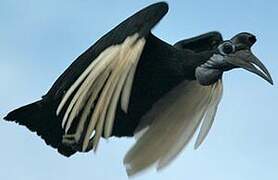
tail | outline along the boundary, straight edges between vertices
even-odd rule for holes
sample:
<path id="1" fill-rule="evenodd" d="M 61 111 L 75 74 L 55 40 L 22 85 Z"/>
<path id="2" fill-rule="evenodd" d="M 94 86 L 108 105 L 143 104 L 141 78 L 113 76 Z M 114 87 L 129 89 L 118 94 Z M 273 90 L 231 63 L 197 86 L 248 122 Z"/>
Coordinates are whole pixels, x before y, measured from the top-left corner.
<path id="1" fill-rule="evenodd" d="M 18 123 L 21 125 L 25 126 L 30 130 L 36 133 L 43 138 L 46 144 L 51 146 L 56 149 L 58 149 L 58 152 L 68 157 L 75 153 L 76 151 L 69 147 L 62 144 L 62 139 L 64 132 L 61 126 L 61 122 L 56 115 L 54 109 L 49 105 L 42 100 L 41 100 L 19 108 L 9 113 L 4 119 L 8 121 L 13 121 Z"/>

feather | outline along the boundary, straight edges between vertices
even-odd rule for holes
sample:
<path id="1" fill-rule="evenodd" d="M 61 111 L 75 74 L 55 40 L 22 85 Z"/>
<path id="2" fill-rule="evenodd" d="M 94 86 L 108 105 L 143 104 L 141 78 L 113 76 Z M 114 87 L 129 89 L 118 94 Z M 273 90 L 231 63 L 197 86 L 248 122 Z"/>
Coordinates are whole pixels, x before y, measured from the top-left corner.
<path id="1" fill-rule="evenodd" d="M 156 103 L 154 104 L 152 109 L 142 118 L 142 124 L 140 123 L 136 131 L 139 136 L 134 146 L 129 150 L 124 159 L 124 163 L 126 167 L 129 176 L 133 175 L 141 171 L 154 164 L 157 164 L 157 169 L 160 169 L 166 166 L 177 156 L 190 140 L 196 131 L 203 118 L 214 95 L 213 86 L 202 86 L 196 81 L 185 81 L 176 87 Z"/>
<path id="2" fill-rule="evenodd" d="M 84 106 L 84 109 L 81 115 L 76 131 L 77 141 L 79 142 L 81 135 L 84 129 L 85 123 L 91 111 L 94 106 L 94 102 L 97 97 L 99 91 L 101 90 L 109 75 L 109 74 L 108 70 L 102 77 L 103 78 L 99 79 L 93 86 L 92 85 L 89 91 L 92 92 L 88 98 L 88 100 Z"/>
<path id="3" fill-rule="evenodd" d="M 113 46 L 109 48 L 108 48 L 95 59 L 86 69 L 79 77 L 75 82 L 69 89 L 64 96 L 62 100 L 58 106 L 57 111 L 56 109 L 56 114 L 59 115 L 64 106 L 71 95 L 75 90 L 83 81 L 91 71 L 103 58 L 104 57 L 109 54 L 111 48 L 113 48 Z"/>
<path id="4" fill-rule="evenodd" d="M 125 40 L 121 46 L 121 49 L 119 61 L 115 65 L 107 82 L 103 90 L 102 91 L 95 110 L 94 111 L 92 120 L 89 124 L 85 137 L 83 144 L 83 150 L 85 150 L 88 146 L 90 134 L 94 131 L 94 126 L 96 123 L 93 121 L 97 121 L 97 124 L 94 140 L 94 147 L 96 147 L 103 132 L 106 138 L 110 135 L 112 130 L 114 119 L 110 118 L 113 117 L 115 116 L 110 114 L 114 114 L 116 110 L 115 105 L 109 112 L 109 103 L 112 102 L 115 104 L 119 100 L 119 95 L 111 97 L 115 91 L 119 94 L 123 88 L 123 84 L 126 78 L 127 73 L 131 66 L 130 66 L 133 61 L 137 59 L 138 52 L 141 52 L 144 44 L 139 43 L 140 47 L 138 51 L 136 48 L 136 41 L 141 41 L 137 39 L 137 35 L 133 35 L 135 36 L 129 37 Z M 104 123 L 106 124 L 103 130 Z M 121 76 L 123 76 L 121 83 Z M 110 111 L 113 109 L 113 112 Z"/>
<path id="5" fill-rule="evenodd" d="M 137 52 L 133 54 L 135 55 L 134 61 L 132 65 L 128 74 L 128 76 L 124 85 L 121 97 L 121 107 L 123 111 L 127 113 L 128 109 L 129 100 L 132 86 L 132 84 L 134 77 L 136 69 L 137 66 L 140 59 L 140 57 L 142 53 L 144 45 L 146 41 L 145 39 L 141 39 L 141 40 L 137 42 L 137 44 L 135 48 L 135 52 Z"/>
<path id="6" fill-rule="evenodd" d="M 107 116 L 106 120 L 104 137 L 107 138 L 111 135 L 113 127 L 115 114 L 118 101 L 118 100 L 122 91 L 121 98 L 122 106 L 122 110 L 126 112 L 128 107 L 130 93 L 131 91 L 133 79 L 135 72 L 136 67 L 140 58 L 145 42 L 145 39 L 141 39 L 133 45 L 132 50 L 128 52 L 130 53 L 129 57 L 127 56 L 126 60 L 126 64 L 122 71 L 122 73 L 119 81 L 117 85 L 117 88 L 114 95 L 112 96 L 114 97 L 110 105 Z"/>
<path id="7" fill-rule="evenodd" d="M 134 34 L 134 35 L 127 37 L 122 44 L 114 45 L 106 49 L 96 58 L 73 84 L 65 94 L 57 109 L 58 115 L 64 107 L 66 102 L 70 100 L 63 117 L 62 125 L 65 129 L 66 136 L 76 117 L 81 113 L 81 117 L 78 121 L 77 128 L 75 134 L 76 140 L 80 141 L 81 134 L 84 133 L 84 138 L 82 142 L 82 151 L 88 150 L 88 146 L 96 150 L 100 138 L 104 133 L 104 137 L 107 138 L 111 135 L 113 127 L 117 104 L 121 97 L 121 107 L 126 111 L 128 107 L 129 97 L 136 68 L 145 44 L 145 38 L 138 39 L 138 34 Z M 93 111 L 91 116 L 88 121 L 88 126 L 85 131 L 85 123 L 91 111 Z M 73 92 L 75 92 L 71 100 L 69 99 L 72 95 Z"/>
<path id="8" fill-rule="evenodd" d="M 64 127 L 68 118 L 68 116 L 73 107 L 75 103 L 79 97 L 82 91 L 84 91 L 88 90 L 88 86 L 87 85 L 91 82 L 92 84 L 95 80 L 99 75 L 99 74 L 103 72 L 111 62 L 117 54 L 117 51 L 120 49 L 116 46 L 111 46 L 113 47 L 110 47 L 103 52 L 104 55 L 100 54 L 96 61 L 99 62 L 97 65 L 93 66 L 95 61 L 94 60 L 88 68 L 92 70 L 89 76 L 87 77 L 88 74 L 86 70 L 85 71 L 80 77 L 82 77 L 82 78 L 78 78 L 78 79 L 71 87 L 66 93 L 66 94 L 63 98 L 58 108 L 59 109 L 67 100 L 68 96 L 70 96 L 72 92 L 70 92 L 75 90 L 75 86 L 79 86 L 80 84 L 81 79 L 84 80 L 85 77 L 87 79 L 82 83 L 82 84 L 74 96 L 69 105 L 67 108 L 66 113 L 65 113 L 63 118 L 62 127 Z M 66 99 L 65 101 L 64 103 L 64 99 Z M 83 76 L 84 76 L 85 76 L 84 79 Z M 87 75 L 83 75 L 84 74 L 85 74 Z"/>
<path id="9" fill-rule="evenodd" d="M 92 70 L 92 71 L 86 79 L 81 85 L 71 101 L 68 107 L 63 119 L 63 123 L 65 123 L 67 120 L 67 130 L 71 125 L 72 121 L 70 121 L 69 122 L 68 115 L 69 113 L 73 108 L 75 106 L 79 109 L 83 108 L 77 105 L 80 105 L 76 103 L 80 97 L 80 96 L 84 90 L 85 93 L 90 93 L 88 90 L 92 84 L 93 83 L 98 80 L 100 75 L 105 72 L 105 69 L 109 67 L 110 63 L 115 59 L 113 58 L 117 55 L 117 51 L 119 51 L 119 48 L 117 47 L 111 47 L 108 52 L 109 53 L 99 64 L 96 68 Z M 73 112 L 74 114 L 71 116 L 75 117 L 77 114 Z M 70 119 L 72 120 L 74 118 Z"/>
<path id="10" fill-rule="evenodd" d="M 219 80 L 214 84 L 215 88 L 213 92 L 213 95 L 207 111 L 204 118 L 203 122 L 195 144 L 194 147 L 196 149 L 200 146 L 206 137 L 208 133 L 212 126 L 217 110 L 217 108 L 219 104 L 222 97 L 223 91 L 223 87 L 222 80 Z"/>

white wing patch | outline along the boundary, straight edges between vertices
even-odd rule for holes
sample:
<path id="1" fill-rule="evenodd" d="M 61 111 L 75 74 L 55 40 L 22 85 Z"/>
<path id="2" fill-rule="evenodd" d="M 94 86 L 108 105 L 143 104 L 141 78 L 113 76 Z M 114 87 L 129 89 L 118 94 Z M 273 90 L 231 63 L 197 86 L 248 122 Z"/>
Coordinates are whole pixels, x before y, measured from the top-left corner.
<path id="1" fill-rule="evenodd" d="M 212 126 L 217 110 L 219 102 L 220 103 L 223 93 L 223 87 L 222 80 L 220 80 L 214 84 L 214 88 L 212 93 L 213 93 L 204 118 L 202 124 L 201 128 L 196 141 L 195 145 L 195 149 L 197 149 L 202 143 L 203 142 Z"/>
<path id="2" fill-rule="evenodd" d="M 74 120 L 79 114 L 82 111 L 81 117 L 78 123 L 75 135 L 77 135 L 77 139 L 80 140 L 81 134 L 84 130 L 85 122 L 89 117 L 89 123 L 82 146 L 82 151 L 86 151 L 91 140 L 95 150 L 102 134 L 107 138 L 111 136 L 114 120 L 117 104 L 121 95 L 121 106 L 124 111 L 127 112 L 130 94 L 133 80 L 136 68 L 145 44 L 145 38 L 138 39 L 138 34 L 134 35 L 126 38 L 122 44 L 110 46 L 101 53 L 86 69 L 66 92 L 57 109 L 57 116 L 61 113 L 62 109 L 65 108 L 65 113 L 63 116 L 62 127 L 65 128 L 65 134 L 67 134 Z M 93 108 L 93 114 L 90 113 Z M 65 107 L 66 103 L 69 106 Z"/>
<path id="3" fill-rule="evenodd" d="M 129 151 L 124 158 L 124 162 L 129 176 L 133 175 L 141 171 L 154 164 L 156 164 L 158 170 L 168 165 L 181 151 L 190 140 L 196 131 L 202 120 L 204 119 L 196 145 L 197 148 L 204 139 L 208 132 L 213 121 L 218 104 L 220 101 L 222 93 L 222 84 L 220 79 L 218 82 L 210 86 L 202 86 L 196 81 L 185 81 L 171 91 L 155 104 L 152 109 L 142 118 L 141 124 L 139 124 L 137 132 L 137 140 L 134 146 Z"/>

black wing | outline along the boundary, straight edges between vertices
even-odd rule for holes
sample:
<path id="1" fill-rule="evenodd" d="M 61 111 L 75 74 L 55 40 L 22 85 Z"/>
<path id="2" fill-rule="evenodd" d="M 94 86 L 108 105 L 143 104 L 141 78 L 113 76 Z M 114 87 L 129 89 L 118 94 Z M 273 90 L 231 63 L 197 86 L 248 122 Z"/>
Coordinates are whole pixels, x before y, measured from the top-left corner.
<path id="1" fill-rule="evenodd" d="M 219 32 L 213 31 L 214 32 L 209 32 L 198 36 L 183 40 L 179 41 L 176 43 L 175 43 L 174 47 L 182 49 L 186 49 L 191 50 L 197 53 L 202 51 L 206 51 L 211 50 L 215 48 L 223 41 L 222 36 Z"/>
<path id="2" fill-rule="evenodd" d="M 151 30 L 168 11 L 168 6 L 165 2 L 160 2 L 147 7 L 137 13 L 126 20 L 106 34 L 74 61 L 56 81 L 42 100 L 15 110 L 8 114 L 4 119 L 14 121 L 26 126 L 31 130 L 35 131 L 50 145 L 55 148 L 61 153 L 68 156 L 77 151 L 86 151 L 91 148 L 96 146 L 101 135 L 109 136 L 111 134 L 115 113 L 115 109 L 121 92 L 121 99 L 122 109 L 127 110 L 127 106 L 129 98 L 134 73 L 142 52 Z M 95 138 L 91 141 L 91 135 L 95 130 Z"/>
<path id="3" fill-rule="evenodd" d="M 65 135 L 63 139 L 63 143 L 73 145 L 77 143 L 83 146 L 81 151 L 85 151 L 96 148 L 101 136 L 107 138 L 111 136 L 113 129 L 116 112 L 119 101 L 123 111 L 127 112 L 131 90 L 136 69 L 146 43 L 150 34 L 150 31 L 166 13 L 168 9 L 167 4 L 163 3 L 157 3 L 146 8 L 139 12 L 122 23 L 98 41 L 92 48 L 91 57 L 87 58 L 88 63 L 82 64 L 82 59 L 71 66 L 62 79 L 57 81 L 59 87 L 54 96 L 60 100 L 56 113 L 62 118 L 62 128 L 65 129 Z M 60 99 L 60 93 L 62 93 L 62 99 Z"/>
<path id="4" fill-rule="evenodd" d="M 63 96 L 65 91 L 67 90 L 89 65 L 92 62 L 107 48 L 114 45 L 123 43 L 126 38 L 133 35 L 137 33 L 141 37 L 145 37 L 149 35 L 150 31 L 161 19 L 168 11 L 168 7 L 167 3 L 161 2 L 149 6 L 143 9 L 127 19 L 113 29 L 101 38 L 93 45 L 77 58 L 65 71 L 56 81 L 49 91 L 45 96 L 50 96 L 56 98 L 54 99 L 59 99 Z"/>

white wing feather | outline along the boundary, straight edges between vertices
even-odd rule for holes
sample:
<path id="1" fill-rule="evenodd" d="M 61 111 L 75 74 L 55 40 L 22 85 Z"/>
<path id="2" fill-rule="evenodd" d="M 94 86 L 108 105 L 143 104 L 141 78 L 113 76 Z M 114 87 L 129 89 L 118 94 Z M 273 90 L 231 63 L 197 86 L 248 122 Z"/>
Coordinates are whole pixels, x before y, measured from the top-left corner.
<path id="1" fill-rule="evenodd" d="M 156 103 L 155 103 L 153 107 L 142 120 L 143 125 L 139 125 L 138 127 L 145 132 L 137 132 L 140 134 L 134 146 L 129 151 L 124 158 L 124 162 L 129 176 L 133 175 L 156 163 L 158 170 L 168 165 L 179 153 L 190 140 L 196 131 L 208 109 L 208 107 L 215 95 L 214 90 L 214 86 L 201 86 L 195 81 L 185 81 L 175 88 Z"/>
<path id="2" fill-rule="evenodd" d="M 151 110 L 143 117 L 136 131 L 137 142 L 129 151 L 125 156 L 124 163 L 127 169 L 128 175 L 133 175 L 153 164 L 157 164 L 157 170 L 166 166 L 177 156 L 190 140 L 193 136 L 201 122 L 203 120 L 199 135 L 196 141 L 195 148 L 199 147 L 207 135 L 212 125 L 223 91 L 221 79 L 212 86 L 200 86 L 197 81 L 185 81 L 171 91 L 155 104 Z M 94 149 L 96 150 L 99 141 L 102 134 L 107 138 L 111 136 L 117 104 L 121 95 L 121 109 L 127 113 L 130 94 L 133 80 L 137 65 L 145 44 L 145 38 L 138 39 L 138 34 L 129 37 L 121 44 L 109 47 L 100 54 L 87 68 L 65 94 L 57 109 L 57 116 L 61 113 L 62 109 L 66 108 L 62 123 L 66 136 L 73 122 L 82 110 L 81 117 L 76 128 L 76 133 L 78 141 L 85 128 L 85 122 L 89 117 L 88 128 L 86 128 L 85 137 L 82 143 L 82 150 L 86 151 L 92 139 Z M 65 107 L 69 100 L 69 105 Z M 93 108 L 93 113 L 89 116 Z M 74 97 L 70 100 L 70 96 Z"/>
<path id="3" fill-rule="evenodd" d="M 195 144 L 194 148 L 197 149 L 202 143 L 203 142 L 212 126 L 217 110 L 218 105 L 220 102 L 222 97 L 223 91 L 223 87 L 222 80 L 220 80 L 214 84 L 214 89 L 213 93 L 212 98 L 209 105 L 203 121 L 202 124 L 201 128 L 196 141 Z"/>
<path id="4" fill-rule="evenodd" d="M 121 106 L 124 111 L 127 111 L 134 74 L 143 49 L 145 44 L 145 39 L 143 38 L 138 39 L 138 34 L 134 34 L 133 36 L 127 37 L 123 43 L 109 47 L 102 52 L 87 68 L 73 84 L 65 94 L 58 107 L 56 112 L 58 116 L 64 107 L 66 108 L 62 123 L 62 127 L 65 128 L 65 134 L 67 135 L 68 131 L 71 127 L 74 120 L 81 112 L 81 117 L 77 125 L 76 136 L 78 140 L 80 140 L 81 134 L 85 129 L 84 125 L 87 118 L 89 118 L 88 127 L 86 130 L 84 139 L 82 143 L 82 150 L 86 151 L 91 140 L 93 141 L 93 147 L 95 150 L 102 134 L 107 138 L 111 135 L 117 103 L 121 95 Z M 89 117 L 92 107 L 94 107 L 91 117 Z M 65 106 L 69 100 L 69 105 L 66 107 Z M 69 99 L 72 95 L 73 99 Z"/>

